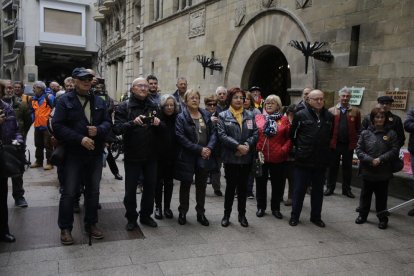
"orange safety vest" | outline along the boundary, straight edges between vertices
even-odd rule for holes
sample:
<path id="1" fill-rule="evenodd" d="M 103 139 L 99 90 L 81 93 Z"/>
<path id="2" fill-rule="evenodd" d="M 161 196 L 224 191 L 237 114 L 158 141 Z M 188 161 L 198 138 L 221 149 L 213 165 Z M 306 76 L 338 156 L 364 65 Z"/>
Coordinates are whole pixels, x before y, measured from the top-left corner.
<path id="1" fill-rule="evenodd" d="M 32 101 L 32 106 L 34 110 L 34 127 L 47 127 L 47 122 L 52 109 L 47 103 L 47 101 L 46 97 L 48 97 L 48 95 L 46 95 L 43 102 L 39 107 L 39 105 L 38 101 Z"/>

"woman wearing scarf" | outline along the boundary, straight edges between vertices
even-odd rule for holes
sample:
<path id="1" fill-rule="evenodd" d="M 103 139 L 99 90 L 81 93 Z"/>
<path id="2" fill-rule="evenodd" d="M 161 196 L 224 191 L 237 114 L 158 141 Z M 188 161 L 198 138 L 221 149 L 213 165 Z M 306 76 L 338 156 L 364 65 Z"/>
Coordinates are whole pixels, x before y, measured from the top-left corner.
<path id="1" fill-rule="evenodd" d="M 221 223 L 222 227 L 227 227 L 230 223 L 230 217 L 236 189 L 238 196 L 238 219 L 242 227 L 248 227 L 248 222 L 245 215 L 246 211 L 246 194 L 248 177 L 251 170 L 251 166 L 253 161 L 257 137 L 257 127 L 252 113 L 243 109 L 243 102 L 245 98 L 245 92 L 238 87 L 234 87 L 228 90 L 227 101 L 229 109 L 220 113 L 217 127 L 219 139 L 221 143 L 221 154 L 224 165 L 226 178 L 226 184 L 224 208 L 224 216 Z"/>
<path id="2" fill-rule="evenodd" d="M 264 103 L 264 110 L 267 115 L 261 114 L 256 116 L 255 120 L 259 131 L 259 136 L 256 150 L 263 152 L 265 162 L 262 167 L 262 176 L 256 178 L 257 217 L 263 217 L 265 213 L 267 201 L 267 183 L 269 172 L 270 176 L 272 189 L 271 202 L 272 215 L 281 220 L 283 216 L 280 212 L 280 201 L 283 196 L 286 164 L 292 145 L 289 135 L 290 125 L 288 118 L 279 112 L 282 106 L 281 99 L 277 96 L 272 94 L 267 97 Z"/>

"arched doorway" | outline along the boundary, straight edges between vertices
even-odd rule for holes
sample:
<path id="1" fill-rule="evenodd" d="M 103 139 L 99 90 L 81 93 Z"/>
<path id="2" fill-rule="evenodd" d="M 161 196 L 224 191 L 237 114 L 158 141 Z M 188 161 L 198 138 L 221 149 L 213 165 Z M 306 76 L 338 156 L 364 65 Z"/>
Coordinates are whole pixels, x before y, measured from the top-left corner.
<path id="1" fill-rule="evenodd" d="M 281 98 L 283 105 L 290 105 L 290 98 L 286 90 L 290 87 L 290 72 L 288 63 L 282 51 L 274 45 L 265 45 L 258 48 L 250 57 L 244 70 L 242 80 L 242 87 L 247 89 L 253 86 L 259 86 L 262 90 L 262 97 L 265 98 L 270 94 L 276 94 Z"/>

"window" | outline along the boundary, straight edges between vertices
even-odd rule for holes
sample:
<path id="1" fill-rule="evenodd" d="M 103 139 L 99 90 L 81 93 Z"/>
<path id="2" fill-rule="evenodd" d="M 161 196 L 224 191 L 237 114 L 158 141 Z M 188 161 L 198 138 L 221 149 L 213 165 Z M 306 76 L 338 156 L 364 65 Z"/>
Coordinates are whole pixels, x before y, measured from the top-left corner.
<path id="1" fill-rule="evenodd" d="M 358 61 L 358 57 L 359 39 L 360 29 L 360 25 L 357 25 L 352 27 L 351 36 L 351 41 L 349 59 L 349 66 L 357 66 Z"/>
<path id="2" fill-rule="evenodd" d="M 45 32 L 61 34 L 82 36 L 82 14 L 68 11 L 56 10 L 58 9 L 44 8 L 44 30 Z M 70 28 L 67 27 L 70 26 Z"/>

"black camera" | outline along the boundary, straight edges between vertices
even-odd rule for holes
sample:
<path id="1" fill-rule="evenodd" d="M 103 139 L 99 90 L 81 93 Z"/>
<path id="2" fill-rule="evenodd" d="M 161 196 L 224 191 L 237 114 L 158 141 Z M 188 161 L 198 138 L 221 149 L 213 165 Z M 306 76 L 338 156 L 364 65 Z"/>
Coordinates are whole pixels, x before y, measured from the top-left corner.
<path id="1" fill-rule="evenodd" d="M 147 116 L 149 117 L 145 117 L 141 119 L 143 123 L 143 124 L 147 125 L 151 125 L 154 121 L 154 116 Z"/>

